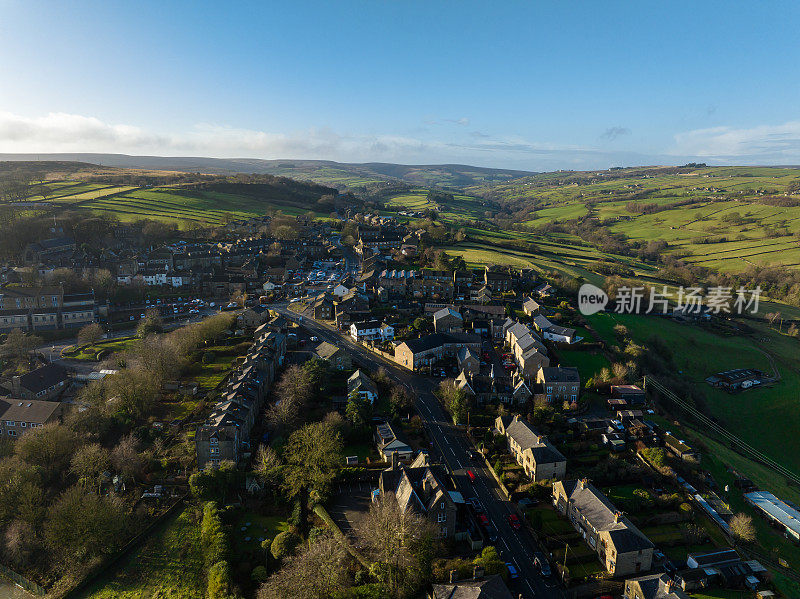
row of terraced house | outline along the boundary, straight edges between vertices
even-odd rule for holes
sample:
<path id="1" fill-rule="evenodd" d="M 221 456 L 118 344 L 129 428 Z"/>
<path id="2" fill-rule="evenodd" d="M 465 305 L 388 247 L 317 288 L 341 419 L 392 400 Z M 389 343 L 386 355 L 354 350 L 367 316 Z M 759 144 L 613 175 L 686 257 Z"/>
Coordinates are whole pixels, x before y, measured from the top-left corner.
<path id="1" fill-rule="evenodd" d="M 233 370 L 220 394 L 220 398 L 206 421 L 197 428 L 195 440 L 198 469 L 218 466 L 223 460 L 238 464 L 243 455 L 251 450 L 251 432 L 260 414 L 265 400 L 282 365 L 286 354 L 287 337 L 282 318 L 278 317 L 256 328 L 254 342 L 247 356 Z"/>

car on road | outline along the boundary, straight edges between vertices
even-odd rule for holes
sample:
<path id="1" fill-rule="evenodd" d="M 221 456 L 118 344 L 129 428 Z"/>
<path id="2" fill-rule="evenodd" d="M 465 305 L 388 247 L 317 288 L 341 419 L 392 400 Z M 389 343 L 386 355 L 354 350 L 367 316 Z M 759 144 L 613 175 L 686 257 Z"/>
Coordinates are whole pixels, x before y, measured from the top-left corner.
<path id="1" fill-rule="evenodd" d="M 505 564 L 508 571 L 509 577 L 512 579 L 516 579 L 520 576 L 516 568 L 511 562 Z"/>
<path id="2" fill-rule="evenodd" d="M 552 573 L 549 562 L 544 554 L 540 552 L 536 552 L 534 555 L 534 564 L 540 573 L 544 577 L 550 577 Z"/>
<path id="3" fill-rule="evenodd" d="M 471 470 L 466 470 L 466 473 L 470 480 L 470 481 L 474 483 L 476 481 L 476 477 L 473 471 Z"/>
<path id="4" fill-rule="evenodd" d="M 512 513 L 508 515 L 507 519 L 510 526 L 515 530 L 519 530 L 521 527 L 521 523 L 518 516 Z"/>
<path id="5" fill-rule="evenodd" d="M 498 533 L 497 529 L 493 526 L 490 525 L 485 527 L 486 535 L 490 542 L 495 543 L 498 539 Z"/>
<path id="6" fill-rule="evenodd" d="M 316 342 L 320 340 L 319 339 L 317 336 L 311 336 L 310 339 L 312 342 Z"/>

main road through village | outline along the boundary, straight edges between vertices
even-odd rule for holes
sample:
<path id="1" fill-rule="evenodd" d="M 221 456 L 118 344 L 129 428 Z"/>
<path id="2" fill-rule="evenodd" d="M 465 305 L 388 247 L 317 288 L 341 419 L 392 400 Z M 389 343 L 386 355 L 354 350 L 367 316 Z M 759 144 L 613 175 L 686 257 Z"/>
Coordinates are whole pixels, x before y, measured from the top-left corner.
<path id="1" fill-rule="evenodd" d="M 413 391 L 417 398 L 416 407 L 438 456 L 444 461 L 451 473 L 458 489 L 465 498 L 477 497 L 486 509 L 487 515 L 498 532 L 497 548 L 504 562 L 513 563 L 519 573 L 519 578 L 510 583 L 511 589 L 527 598 L 564 598 L 564 593 L 553 579 L 543 579 L 534 565 L 534 551 L 540 550 L 535 540 L 525 526 L 515 531 L 508 523 L 508 514 L 518 513 L 514 505 L 503 497 L 501 490 L 486 466 L 470 460 L 470 452 L 473 448 L 465 433 L 460 427 L 454 426 L 438 400 L 432 393 L 435 383 L 431 378 L 415 374 L 368 350 L 356 343 L 347 335 L 331 327 L 305 317 L 299 324 L 321 339 L 348 350 L 361 365 L 376 370 L 382 366 L 395 381 Z M 285 303 L 270 307 L 294 322 L 299 322 L 298 314 L 287 309 Z M 473 483 L 466 474 L 466 470 L 472 470 L 476 478 Z"/>

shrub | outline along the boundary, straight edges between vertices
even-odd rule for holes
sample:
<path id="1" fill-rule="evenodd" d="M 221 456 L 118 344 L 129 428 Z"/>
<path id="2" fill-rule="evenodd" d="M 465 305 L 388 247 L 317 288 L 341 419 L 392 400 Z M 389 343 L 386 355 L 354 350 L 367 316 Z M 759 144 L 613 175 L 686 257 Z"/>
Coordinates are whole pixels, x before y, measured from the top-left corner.
<path id="1" fill-rule="evenodd" d="M 268 579 L 269 575 L 265 566 L 258 566 L 254 568 L 251 574 L 251 579 L 258 583 L 263 583 Z"/>
<path id="2" fill-rule="evenodd" d="M 208 580 L 207 595 L 208 599 L 228 599 L 230 592 L 230 569 L 228 563 L 224 561 L 219 561 L 209 568 L 208 575 Z"/>
<path id="3" fill-rule="evenodd" d="M 285 531 L 278 534 L 273 541 L 271 545 L 271 553 L 274 558 L 279 560 L 287 556 L 292 555 L 299 544 L 301 540 L 299 536 L 289 531 Z"/>
<path id="4" fill-rule="evenodd" d="M 212 351 L 208 351 L 203 354 L 202 361 L 203 364 L 210 364 L 214 362 L 216 358 L 216 354 Z"/>

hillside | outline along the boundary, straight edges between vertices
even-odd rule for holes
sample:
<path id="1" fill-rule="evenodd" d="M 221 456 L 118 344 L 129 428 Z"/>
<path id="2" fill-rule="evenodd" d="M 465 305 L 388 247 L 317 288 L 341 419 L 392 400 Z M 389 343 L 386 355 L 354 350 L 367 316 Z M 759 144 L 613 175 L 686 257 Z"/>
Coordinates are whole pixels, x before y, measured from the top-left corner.
<path id="1" fill-rule="evenodd" d="M 186 225 L 193 223 L 203 225 L 219 225 L 231 219 L 262 215 L 271 210 L 280 210 L 287 214 L 300 214 L 310 211 L 325 219 L 340 203 L 359 204 L 354 197 L 340 197 L 336 189 L 319 184 L 270 175 L 201 175 L 171 171 L 120 168 L 75 162 L 57 161 L 21 162 L 0 162 L 0 198 L 6 206 L 14 206 L 20 209 L 88 211 L 97 214 L 112 214 L 124 222 L 147 218 Z"/>
<path id="2" fill-rule="evenodd" d="M 311 181 L 344 189 L 388 181 L 400 181 L 410 185 L 435 186 L 459 188 L 510 181 L 515 178 L 535 174 L 528 171 L 498 169 L 451 164 L 445 165 L 405 165 L 382 163 L 369 163 L 361 164 L 316 160 L 292 160 L 226 159 L 195 157 L 132 156 L 119 154 L 76 154 L 0 154 L 0 161 L 34 161 L 39 160 L 80 162 L 122 168 L 226 174 L 241 173 L 269 174 Z"/>
<path id="3" fill-rule="evenodd" d="M 627 241 L 636 244 L 663 241 L 661 251 L 683 259 L 688 263 L 725 272 L 737 272 L 760 266 L 783 266 L 797 268 L 800 264 L 800 167 L 644 167 L 590 172 L 555 172 L 520 178 L 506 183 L 471 187 L 465 192 L 492 200 L 502 206 L 503 217 L 532 230 L 562 226 L 574 229 L 574 222 L 594 216 L 592 243 L 602 249 L 616 250 Z"/>

